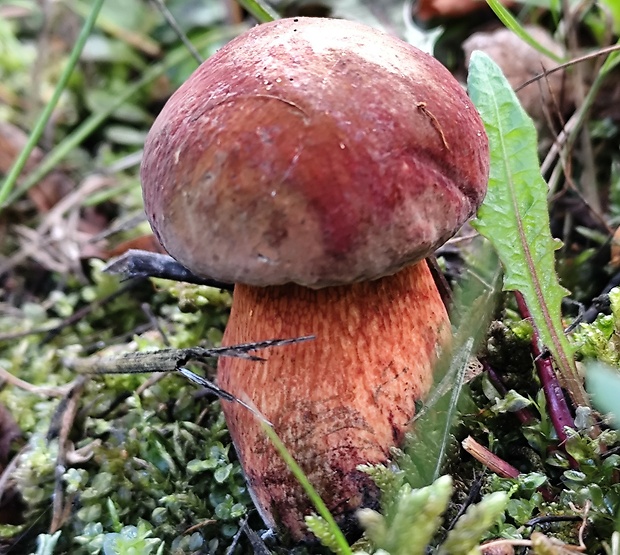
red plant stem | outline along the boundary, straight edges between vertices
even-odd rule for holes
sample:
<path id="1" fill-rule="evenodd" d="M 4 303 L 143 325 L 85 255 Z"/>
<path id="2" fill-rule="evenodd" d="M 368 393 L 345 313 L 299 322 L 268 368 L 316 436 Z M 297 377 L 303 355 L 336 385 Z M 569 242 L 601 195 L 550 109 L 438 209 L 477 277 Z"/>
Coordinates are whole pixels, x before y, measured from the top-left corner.
<path id="1" fill-rule="evenodd" d="M 564 427 L 574 428 L 575 424 L 563 391 L 560 385 L 553 367 L 552 358 L 549 353 L 543 353 L 540 347 L 540 339 L 537 330 L 533 328 L 531 347 L 538 373 L 546 399 L 549 415 L 559 440 L 563 444 L 568 438 Z M 521 316 L 525 319 L 531 319 L 531 315 L 523 297 L 520 292 L 516 291 L 514 293 Z M 573 458 L 569 456 L 571 467 L 575 468 L 579 465 Z"/>
<path id="2" fill-rule="evenodd" d="M 494 387 L 503 396 L 507 395 L 508 391 L 494 369 L 490 365 L 486 359 L 481 359 L 482 365 Z M 532 423 L 535 419 L 534 414 L 526 408 L 517 410 L 513 413 L 523 425 L 527 425 Z"/>

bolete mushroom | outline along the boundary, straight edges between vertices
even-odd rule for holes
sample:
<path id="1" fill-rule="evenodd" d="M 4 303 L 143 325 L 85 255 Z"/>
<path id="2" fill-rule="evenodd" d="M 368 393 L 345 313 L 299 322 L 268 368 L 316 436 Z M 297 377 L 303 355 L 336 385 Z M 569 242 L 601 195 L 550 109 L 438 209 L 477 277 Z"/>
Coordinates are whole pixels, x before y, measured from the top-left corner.
<path id="1" fill-rule="evenodd" d="M 201 65 L 168 101 L 147 137 L 141 174 L 147 215 L 160 242 L 171 255 L 196 274 L 236 283 L 231 314 L 223 341 L 228 344 L 313 334 L 317 339 L 268 352 L 263 363 L 222 358 L 218 371 L 219 385 L 242 400 L 253 404 L 269 419 L 341 525 L 347 529 L 357 508 L 377 504 L 377 489 L 357 467 L 362 463 L 386 462 L 390 448 L 401 443 L 414 412 L 414 402 L 428 391 L 438 350 L 451 335 L 448 317 L 424 258 L 455 233 L 474 212 L 484 197 L 488 174 L 488 145 L 482 122 L 460 85 L 439 62 L 404 42 L 365 25 L 342 20 L 295 18 L 259 25 L 236 38 Z M 223 410 L 257 507 L 267 524 L 288 532 L 296 540 L 308 538 L 303 519 L 312 506 L 250 412 L 237 404 L 223 401 Z"/>

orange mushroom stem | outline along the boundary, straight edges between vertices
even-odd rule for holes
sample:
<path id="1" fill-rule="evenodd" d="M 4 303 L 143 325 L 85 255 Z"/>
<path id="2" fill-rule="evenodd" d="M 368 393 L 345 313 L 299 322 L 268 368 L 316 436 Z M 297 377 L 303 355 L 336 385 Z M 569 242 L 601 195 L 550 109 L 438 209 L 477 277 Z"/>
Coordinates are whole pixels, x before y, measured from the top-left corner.
<path id="1" fill-rule="evenodd" d="M 218 382 L 221 387 L 241 399 L 252 403 L 266 416 L 345 531 L 354 530 L 356 523 L 352 519 L 357 508 L 378 505 L 378 492 L 371 480 L 356 467 L 365 463 L 385 463 L 390 457 L 390 447 L 401 445 L 414 411 L 414 402 L 423 398 L 432 383 L 432 370 L 440 346 L 447 343 L 451 332 L 448 317 L 426 262 L 422 261 L 393 275 L 372 281 L 315 290 L 292 284 L 263 288 L 241 285 L 235 286 L 233 307 L 223 342 L 230 345 L 266 338 L 315 335 L 316 340 L 263 352 L 266 361 L 261 363 L 231 358 L 221 359 L 218 366 Z M 262 430 L 254 415 L 238 404 L 223 401 L 224 413 L 257 506 L 266 522 L 271 526 L 286 530 L 297 540 L 309 535 L 302 518 L 312 511 L 312 505 Z"/>

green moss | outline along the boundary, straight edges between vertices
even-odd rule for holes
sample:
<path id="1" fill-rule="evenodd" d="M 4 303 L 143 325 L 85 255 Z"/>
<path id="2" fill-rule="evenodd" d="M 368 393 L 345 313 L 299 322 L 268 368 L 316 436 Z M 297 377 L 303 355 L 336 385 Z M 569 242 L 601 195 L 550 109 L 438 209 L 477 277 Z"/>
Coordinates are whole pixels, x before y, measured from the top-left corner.
<path id="1" fill-rule="evenodd" d="M 594 359 L 612 366 L 620 367 L 620 288 L 614 288 L 609 293 L 612 315 L 606 315 L 600 314 L 592 324 L 581 324 L 571 337 L 578 356 L 585 359 Z"/>
<path id="2" fill-rule="evenodd" d="M 42 345 L 37 334 L 0 345 L 0 364 L 12 374 L 40 389 L 32 391 L 10 386 L 0 391 L 0 400 L 15 417 L 28 443 L 19 459 L 13 476 L 17 488 L 28 505 L 26 527 L 7 527 L 6 533 L 26 532 L 17 545 L 24 553 L 33 550 L 37 535 L 46 533 L 52 514 L 54 488 L 58 479 L 70 511 L 53 552 L 77 555 L 103 553 L 155 553 L 161 548 L 166 552 L 188 553 L 200 550 L 224 553 L 252 505 L 241 469 L 231 445 L 219 404 L 178 375 L 155 377 L 137 374 L 90 377 L 79 399 L 79 410 L 71 426 L 71 446 L 93 454 L 89 459 L 57 467 L 59 423 L 64 419 L 63 389 L 77 378 L 64 361 L 89 354 L 84 347 L 89 343 L 102 344 L 117 334 L 124 334 L 148 320 L 139 306 L 145 294 L 170 343 L 175 347 L 218 344 L 230 302 L 230 295 L 208 288 L 185 288 L 162 280 L 153 287 L 148 281 L 137 295 L 124 294 L 90 312 L 75 325 L 65 329 Z M 92 284 L 53 292 L 45 303 L 24 305 L 18 319 L 23 328 L 48 326 L 74 314 L 87 303 L 102 301 L 120 289 L 118 280 L 99 273 L 100 263 L 93 263 Z M 149 331 L 119 345 L 107 347 L 108 354 L 161 348 L 166 345 L 160 333 Z M 181 293 L 187 299 L 183 308 L 194 302 L 193 312 L 183 312 L 176 301 Z M 0 318 L 0 329 L 10 329 L 15 324 Z M 245 550 L 243 541 L 234 553 Z"/>

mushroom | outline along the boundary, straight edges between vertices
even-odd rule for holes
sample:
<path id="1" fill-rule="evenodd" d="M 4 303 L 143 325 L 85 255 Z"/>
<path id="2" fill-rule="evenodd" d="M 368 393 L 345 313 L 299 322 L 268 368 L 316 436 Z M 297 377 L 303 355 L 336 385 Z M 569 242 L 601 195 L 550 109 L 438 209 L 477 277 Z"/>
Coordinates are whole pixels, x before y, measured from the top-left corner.
<path id="1" fill-rule="evenodd" d="M 355 527 L 354 510 L 377 504 L 378 490 L 358 465 L 387 462 L 392 447 L 401 444 L 414 412 L 414 403 L 428 392 L 438 351 L 451 336 L 448 316 L 424 258 L 455 233 L 483 201 L 488 175 L 488 144 L 482 122 L 460 85 L 438 61 L 396 38 L 361 24 L 342 20 L 295 18 L 259 25 L 236 38 L 201 65 L 168 101 L 147 137 L 141 173 L 146 211 L 154 232 L 169 254 L 194 273 L 236 284 L 224 344 L 311 335 L 317 339 L 269 352 L 261 364 L 239 359 L 221 359 L 218 370 L 218 385 L 240 399 L 254 405 L 266 416 L 346 532 Z M 223 401 L 223 410 L 254 499 L 265 522 L 297 540 L 310 539 L 302 518 L 311 511 L 310 503 L 251 413 L 238 404 Z"/>

